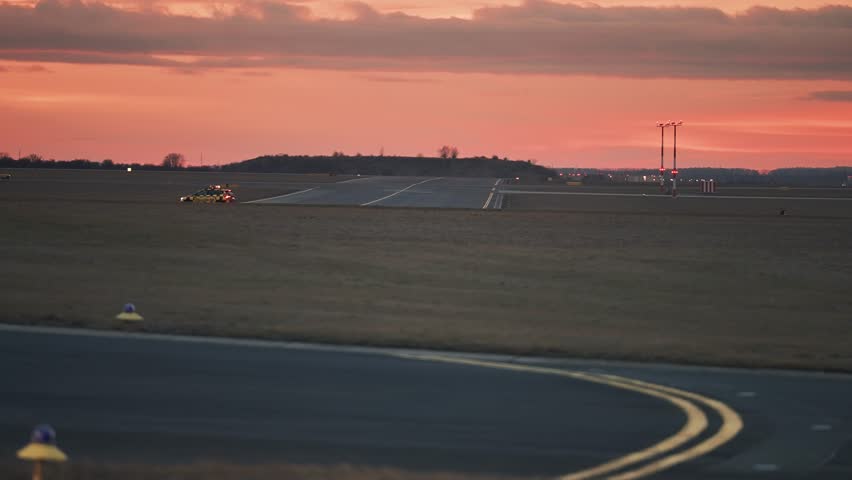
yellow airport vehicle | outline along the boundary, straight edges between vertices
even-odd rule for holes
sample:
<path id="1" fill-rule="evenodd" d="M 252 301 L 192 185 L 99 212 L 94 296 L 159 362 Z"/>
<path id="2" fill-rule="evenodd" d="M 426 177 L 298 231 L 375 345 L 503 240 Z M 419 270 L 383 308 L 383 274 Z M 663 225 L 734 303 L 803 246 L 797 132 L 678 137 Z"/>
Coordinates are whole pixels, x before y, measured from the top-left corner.
<path id="1" fill-rule="evenodd" d="M 180 202 L 218 203 L 230 203 L 236 201 L 236 198 L 230 188 L 223 187 L 220 185 L 210 185 L 208 187 L 190 195 L 180 197 Z"/>

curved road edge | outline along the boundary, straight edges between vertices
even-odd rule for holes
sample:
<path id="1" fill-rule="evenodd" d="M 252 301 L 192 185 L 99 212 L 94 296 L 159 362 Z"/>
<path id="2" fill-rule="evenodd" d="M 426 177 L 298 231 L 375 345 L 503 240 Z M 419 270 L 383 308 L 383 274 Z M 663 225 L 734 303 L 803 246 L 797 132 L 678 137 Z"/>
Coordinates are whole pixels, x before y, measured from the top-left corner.
<path id="1" fill-rule="evenodd" d="M 617 475 L 607 477 L 612 480 L 634 480 L 653 475 L 679 464 L 698 458 L 720 447 L 734 438 L 743 428 L 742 419 L 734 410 L 722 402 L 696 393 L 618 376 L 522 365 L 434 355 L 403 354 L 393 354 L 402 358 L 450 363 L 540 374 L 561 376 L 605 385 L 615 388 L 633 391 L 665 400 L 681 410 L 688 419 L 680 431 L 650 446 L 585 470 L 560 476 L 560 480 L 589 480 L 621 470 Z M 693 401 L 699 402 L 718 414 L 722 421 L 719 430 L 710 437 L 684 451 L 676 452 L 678 448 L 699 436 L 708 426 L 707 417 Z M 641 467 L 641 463 L 662 455 L 656 460 Z"/>
<path id="2" fill-rule="evenodd" d="M 405 348 L 383 348 L 250 339 L 178 335 L 78 328 L 27 326 L 0 323 L 0 332 L 22 332 L 111 339 L 157 340 L 170 343 L 251 347 L 262 349 L 375 354 L 382 356 L 407 355 L 411 357 L 435 356 L 580 373 L 667 392 L 698 405 L 711 420 L 711 426 L 695 439 L 662 457 L 648 459 L 642 464 L 647 466 L 656 460 L 664 460 L 652 468 L 664 467 L 659 476 L 666 478 L 750 479 L 766 477 L 766 472 L 772 472 L 773 478 L 794 479 L 804 478 L 847 479 L 852 475 L 852 418 L 849 414 L 848 400 L 852 395 L 852 375 L 809 371 L 735 368 L 546 357 L 528 357 L 505 354 L 470 353 L 420 350 Z M 635 443 L 611 455 L 616 456 L 637 447 Z M 726 429 L 718 428 L 726 415 L 729 419 Z M 642 443 L 649 444 L 657 439 L 647 435 Z M 659 436 L 669 435 L 679 427 L 676 422 L 669 431 Z M 631 471 L 641 469 L 642 465 L 632 464 Z M 704 442 L 715 437 L 718 444 Z M 557 468 L 552 475 L 563 474 Z M 727 413 L 722 406 L 733 408 Z M 598 463 L 607 460 L 599 456 Z M 682 410 L 674 409 L 682 417 Z"/>

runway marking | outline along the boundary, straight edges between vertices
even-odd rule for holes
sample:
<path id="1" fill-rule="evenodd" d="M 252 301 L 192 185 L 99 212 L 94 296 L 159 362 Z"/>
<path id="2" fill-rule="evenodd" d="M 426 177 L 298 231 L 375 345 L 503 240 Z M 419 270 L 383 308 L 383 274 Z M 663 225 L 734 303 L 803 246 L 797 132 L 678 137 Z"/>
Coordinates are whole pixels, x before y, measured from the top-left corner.
<path id="1" fill-rule="evenodd" d="M 624 197 L 644 197 L 667 198 L 673 198 L 671 195 L 657 194 L 629 193 L 589 192 L 540 191 L 530 190 L 500 190 L 500 194 L 522 194 L 545 195 L 595 196 Z M 748 199 L 771 200 L 822 200 L 829 201 L 833 200 L 852 201 L 851 197 L 807 197 L 803 196 L 799 197 L 781 196 L 759 196 L 709 195 L 701 195 L 681 194 L 674 198 L 718 199 Z"/>
<path id="2" fill-rule="evenodd" d="M 354 182 L 361 180 L 364 180 L 373 177 L 368 177 L 364 176 L 366 177 L 361 177 L 347 180 L 339 182 L 335 182 L 341 184 L 342 184 Z"/>
<path id="3" fill-rule="evenodd" d="M 832 426 L 827 424 L 815 424 L 811 426 L 811 430 L 814 431 L 828 431 L 832 430 Z"/>
<path id="4" fill-rule="evenodd" d="M 492 199 L 494 195 L 494 190 L 492 189 L 487 198 L 485 203 L 482 208 L 484 210 L 488 208 L 488 206 Z"/>
<path id="5" fill-rule="evenodd" d="M 496 197 L 495 203 L 493 208 L 498 210 L 502 210 L 503 208 L 503 202 L 505 197 L 502 193 L 498 193 Z"/>
<path id="6" fill-rule="evenodd" d="M 408 190 L 409 189 L 422 184 L 430 181 L 442 179 L 444 177 L 438 177 L 436 178 L 430 178 L 425 180 L 408 186 L 394 193 L 378 199 L 362 204 L 360 206 L 368 206 L 387 199 L 395 196 Z"/>
<path id="7" fill-rule="evenodd" d="M 753 470 L 763 472 L 772 472 L 777 471 L 780 469 L 778 465 L 774 464 L 756 464 L 754 465 L 753 466 Z"/>
<path id="8" fill-rule="evenodd" d="M 246 202 L 241 202 L 248 204 L 252 203 L 256 203 L 283 198 L 305 193 L 314 190 L 319 187 L 314 187 L 309 189 L 308 189 L 290 193 L 288 194 L 272 197 L 255 200 Z"/>
<path id="9" fill-rule="evenodd" d="M 567 377 L 637 392 L 665 400 L 679 408 L 687 417 L 687 421 L 679 432 L 651 446 L 588 469 L 562 476 L 559 480 L 585 480 L 621 470 L 657 456 L 667 454 L 700 435 L 708 426 L 707 416 L 691 400 L 700 402 L 717 412 L 722 419 L 722 425 L 717 433 L 700 443 L 682 452 L 668 455 L 637 469 L 622 472 L 608 479 L 613 480 L 632 480 L 658 473 L 673 466 L 706 454 L 732 439 L 742 428 L 742 422 L 738 414 L 724 404 L 708 397 L 681 390 L 641 381 L 613 375 L 595 374 L 549 368 L 432 355 L 396 354 L 400 357 L 428 361 L 434 361 Z"/>
<path id="10" fill-rule="evenodd" d="M 738 397 L 747 398 L 753 398 L 757 396 L 756 392 L 748 391 L 741 391 L 743 392 L 738 392 L 737 395 Z"/>
<path id="11" fill-rule="evenodd" d="M 501 180 L 499 179 L 498 179 L 490 191 L 485 203 L 482 208 L 483 210 L 488 209 L 488 207 L 491 202 L 491 201 L 495 194 L 496 190 L 496 188 L 499 184 Z"/>

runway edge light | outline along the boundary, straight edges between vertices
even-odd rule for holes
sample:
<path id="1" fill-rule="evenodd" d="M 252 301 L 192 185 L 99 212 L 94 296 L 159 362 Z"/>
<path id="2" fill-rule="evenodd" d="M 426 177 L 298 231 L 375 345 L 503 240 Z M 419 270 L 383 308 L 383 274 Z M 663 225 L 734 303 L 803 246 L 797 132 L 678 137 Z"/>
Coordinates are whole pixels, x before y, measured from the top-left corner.
<path id="1" fill-rule="evenodd" d="M 31 433 L 30 442 L 16 453 L 19 459 L 33 462 L 33 480 L 43 480 L 42 462 L 63 462 L 67 461 L 67 455 L 56 446 L 56 431 L 49 425 L 43 424 L 35 427 Z"/>
<path id="2" fill-rule="evenodd" d="M 121 311 L 116 317 L 116 319 L 126 321 L 141 321 L 145 319 L 142 316 L 136 312 L 136 308 L 133 303 L 128 303 L 124 305 L 122 312 Z"/>

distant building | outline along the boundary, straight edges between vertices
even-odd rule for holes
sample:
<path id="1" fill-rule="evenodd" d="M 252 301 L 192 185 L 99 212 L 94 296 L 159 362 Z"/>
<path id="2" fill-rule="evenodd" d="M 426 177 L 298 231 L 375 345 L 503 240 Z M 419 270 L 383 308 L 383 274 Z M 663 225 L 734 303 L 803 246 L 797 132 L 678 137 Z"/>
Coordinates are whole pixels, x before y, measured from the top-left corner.
<path id="1" fill-rule="evenodd" d="M 657 183 L 659 182 L 659 177 L 656 175 L 627 175 L 625 178 L 626 183 L 636 184 Z"/>

